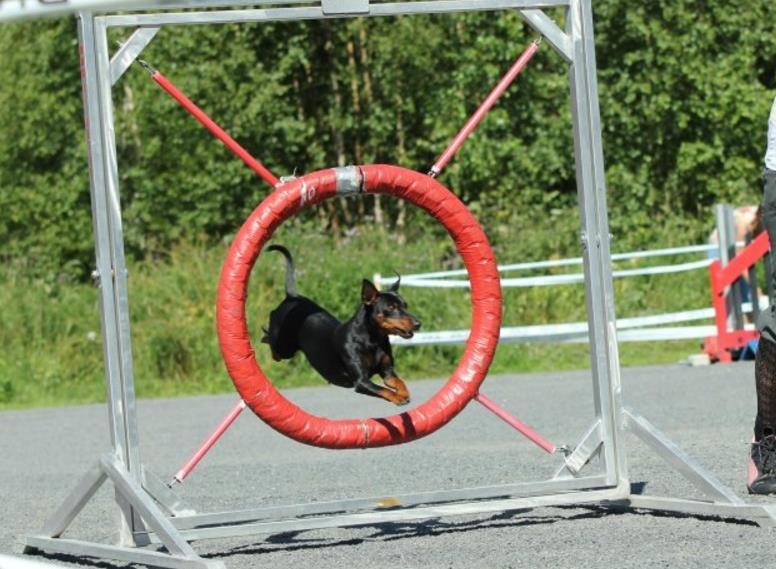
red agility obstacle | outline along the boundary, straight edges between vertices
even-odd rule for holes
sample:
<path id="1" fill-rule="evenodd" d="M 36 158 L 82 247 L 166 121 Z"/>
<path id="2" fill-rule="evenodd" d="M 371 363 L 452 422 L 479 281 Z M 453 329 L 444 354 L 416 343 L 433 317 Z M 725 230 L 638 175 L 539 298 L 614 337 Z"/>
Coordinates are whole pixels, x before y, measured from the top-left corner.
<path id="1" fill-rule="evenodd" d="M 224 268 L 219 293 L 218 317 L 221 346 L 229 371 L 242 397 L 180 469 L 169 484 L 180 483 L 186 478 L 246 407 L 248 398 L 255 413 L 278 431 L 304 443 L 332 448 L 358 448 L 384 446 L 409 441 L 431 433 L 452 419 L 472 398 L 549 454 L 562 450 L 478 391 L 493 356 L 500 322 L 492 316 L 500 313 L 500 297 L 496 309 L 481 300 L 495 287 L 496 295 L 500 295 L 496 267 L 486 274 L 484 268 L 495 261 L 485 238 L 473 217 L 449 191 L 434 180 L 538 49 L 537 41 L 530 44 L 470 118 L 426 176 L 394 166 L 348 167 L 314 173 L 284 185 L 168 79 L 146 62 L 138 60 L 162 88 L 208 130 L 272 187 L 282 185 L 283 193 L 276 192 L 259 206 L 244 227 Z M 476 322 L 488 322 L 474 328 L 464 357 L 450 380 L 430 401 L 409 412 L 386 418 L 334 421 L 309 415 L 283 398 L 274 388 L 256 363 L 245 323 L 245 288 L 248 276 L 261 248 L 280 222 L 306 207 L 334 195 L 348 195 L 367 191 L 395 195 L 419 205 L 443 223 L 454 238 L 472 277 L 473 309 Z"/>
<path id="2" fill-rule="evenodd" d="M 229 373 L 239 394 L 254 413 L 275 430 L 297 441 L 315 446 L 338 449 L 379 447 L 411 441 L 430 434 L 454 418 L 477 394 L 497 347 L 501 320 L 501 295 L 499 277 L 494 256 L 486 236 L 474 217 L 457 197 L 433 178 L 404 168 L 388 165 L 369 165 L 324 170 L 312 173 L 281 185 L 256 208 L 239 231 L 228 253 L 220 278 L 217 302 L 217 324 L 220 347 Z M 331 197 L 356 194 L 360 192 L 391 195 L 408 201 L 422 208 L 439 221 L 450 234 L 467 269 L 471 285 L 472 322 L 470 335 L 462 358 L 451 377 L 437 393 L 424 403 L 404 413 L 382 418 L 334 420 L 312 415 L 289 401 L 274 388 L 256 360 L 246 321 L 246 289 L 251 270 L 262 248 L 282 222 L 308 207 Z"/>
<path id="3" fill-rule="evenodd" d="M 219 439 L 248 404 L 242 399 L 250 399 L 255 413 L 280 432 L 307 444 L 336 448 L 358 448 L 384 446 L 409 441 L 433 432 L 455 416 L 472 398 L 549 454 L 562 450 L 477 391 L 493 356 L 496 340 L 482 340 L 489 335 L 497 337 L 499 323 L 491 315 L 500 313 L 500 301 L 496 311 L 476 298 L 491 291 L 482 284 L 491 279 L 499 296 L 496 269 L 486 276 L 483 267 L 495 261 L 486 240 L 473 217 L 447 189 L 433 181 L 536 52 L 540 43 L 536 41 L 530 44 L 470 118 L 426 176 L 393 166 L 349 167 L 315 173 L 282 186 L 285 193 L 276 193 L 261 204 L 237 238 L 247 240 L 234 247 L 223 272 L 219 296 L 218 315 L 221 346 L 229 371 L 242 397 L 175 475 L 169 485 L 182 482 Z M 471 275 L 484 275 L 471 288 L 480 296 L 472 298 L 475 321 L 483 317 L 493 328 L 478 326 L 453 377 L 429 402 L 407 413 L 388 418 L 335 421 L 309 415 L 283 398 L 272 386 L 255 361 L 245 322 L 245 288 L 248 276 L 261 248 L 279 223 L 306 207 L 333 195 L 355 194 L 363 191 L 396 195 L 423 207 L 443 223 L 453 236 Z M 144 61 L 139 61 L 156 82 L 176 101 L 270 185 L 275 187 L 282 183 L 168 79 Z M 486 251 L 488 255 L 476 257 Z"/>
<path id="4" fill-rule="evenodd" d="M 717 335 L 705 338 L 704 350 L 712 359 L 725 363 L 730 363 L 733 359 L 731 351 L 742 349 L 752 340 L 759 338 L 758 330 L 729 329 L 728 318 L 728 308 L 726 302 L 726 290 L 747 273 L 761 259 L 770 252 L 770 244 L 767 232 L 763 231 L 753 240 L 724 267 L 719 260 L 715 260 L 709 267 L 710 286 L 717 330 Z M 757 286 L 752 286 L 755 293 L 752 300 L 753 306 L 758 302 L 757 293 Z M 751 282 L 757 282 L 755 277 Z"/>

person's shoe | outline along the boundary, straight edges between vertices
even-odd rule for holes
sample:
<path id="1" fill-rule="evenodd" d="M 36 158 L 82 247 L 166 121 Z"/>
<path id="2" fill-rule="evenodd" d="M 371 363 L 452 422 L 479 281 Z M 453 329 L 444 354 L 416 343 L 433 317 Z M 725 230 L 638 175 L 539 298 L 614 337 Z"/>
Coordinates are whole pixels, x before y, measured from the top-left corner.
<path id="1" fill-rule="evenodd" d="M 760 441 L 753 441 L 751 445 L 748 462 L 748 480 L 747 487 L 750 494 L 771 494 L 776 493 L 776 435 L 768 435 L 763 437 Z"/>

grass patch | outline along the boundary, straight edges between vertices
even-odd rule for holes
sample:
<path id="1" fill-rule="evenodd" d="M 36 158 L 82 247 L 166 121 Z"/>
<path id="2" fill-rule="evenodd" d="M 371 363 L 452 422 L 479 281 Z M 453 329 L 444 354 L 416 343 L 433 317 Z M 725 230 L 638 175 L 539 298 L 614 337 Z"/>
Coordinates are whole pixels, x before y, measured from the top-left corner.
<path id="1" fill-rule="evenodd" d="M 3 309 L 0 331 L 0 409 L 70 404 L 100 401 L 105 397 L 98 291 L 88 283 L 55 283 L 31 280 L 22 274 L 0 271 L 0 305 Z M 195 243 L 177 246 L 166 259 L 130 263 L 129 291 L 136 391 L 140 398 L 227 392 L 233 389 L 223 367 L 215 333 L 214 304 L 218 277 L 227 246 L 206 247 Z M 340 317 L 348 317 L 357 306 L 361 279 L 379 272 L 390 275 L 395 270 L 406 274 L 461 266 L 449 239 L 441 238 L 432 227 L 418 227 L 417 237 L 403 241 L 377 231 L 362 231 L 340 241 L 293 222 L 277 232 L 276 241 L 290 246 L 298 264 L 298 288 Z M 634 278 L 615 281 L 617 315 L 632 316 L 701 307 L 709 305 L 705 271 L 684 274 Z M 504 323 L 511 326 L 586 320 L 583 285 L 504 290 Z M 569 370 L 589 367 L 587 344 L 504 344 L 499 349 L 492 368 L 493 373 Z M 402 290 L 413 312 L 423 321 L 423 330 L 465 329 L 470 323 L 469 293 L 463 289 L 420 289 L 408 287 Z M 248 315 L 253 338 L 257 338 L 270 310 L 282 299 L 283 263 L 276 253 L 261 256 L 249 283 Z M 411 381 L 419 378 L 444 377 L 454 369 L 462 347 L 418 347 L 397 349 L 398 370 Z M 623 366 L 673 363 L 699 350 L 698 341 L 621 344 L 620 351 Z M 265 346 L 257 343 L 257 357 L 279 388 L 323 383 L 299 355 L 289 362 L 273 363 Z M 508 261 L 561 256 L 564 236 L 557 237 L 557 247 L 544 247 L 530 257 L 528 245 L 507 231 L 497 231 L 493 239 L 499 258 Z"/>

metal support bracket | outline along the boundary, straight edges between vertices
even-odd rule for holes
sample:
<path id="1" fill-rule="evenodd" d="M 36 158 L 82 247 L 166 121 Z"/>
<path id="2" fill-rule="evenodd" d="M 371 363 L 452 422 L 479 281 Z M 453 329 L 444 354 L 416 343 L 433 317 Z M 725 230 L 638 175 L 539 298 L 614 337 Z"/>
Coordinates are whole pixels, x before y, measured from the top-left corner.
<path id="1" fill-rule="evenodd" d="M 49 552 L 110 558 L 118 560 L 179 569 L 225 569 L 224 563 L 217 561 L 206 560 L 198 556 L 188 542 L 175 527 L 149 493 L 135 481 L 120 461 L 109 452 L 86 474 L 52 517 L 45 524 L 40 534 L 25 537 L 25 553 L 31 553 L 37 550 Z M 145 525 L 152 531 L 156 541 L 166 547 L 167 553 L 133 547 L 107 545 L 71 539 L 64 539 L 60 537 L 103 483 L 108 479 L 113 483 L 117 496 L 123 501 L 131 505 Z M 141 530 L 135 544 L 151 543 L 147 530 Z M 148 470 L 143 473 L 148 476 Z"/>
<path id="2" fill-rule="evenodd" d="M 115 85 L 149 43 L 152 41 L 161 28 L 157 27 L 138 28 L 127 41 L 121 45 L 119 49 L 110 60 L 110 75 L 111 85 Z"/>
<path id="3" fill-rule="evenodd" d="M 602 443 L 601 420 L 596 420 L 586 432 L 571 454 L 565 457 L 564 463 L 557 471 L 554 476 L 554 479 L 566 478 L 570 475 L 575 477 L 579 475 L 582 469 L 596 456 L 600 453 Z"/>
<path id="4" fill-rule="evenodd" d="M 187 507 L 183 499 L 155 474 L 142 465 L 142 484 L 143 488 L 165 511 L 168 515 L 175 516 L 188 516 L 197 515 L 194 509 Z"/>
<path id="5" fill-rule="evenodd" d="M 567 63 L 572 63 L 573 59 L 573 50 L 570 38 L 554 21 L 541 10 L 537 9 L 528 9 L 520 11 L 521 16 L 532 28 L 543 36 L 543 37 L 564 60 Z"/>
<path id="6" fill-rule="evenodd" d="M 107 477 L 98 464 L 87 472 L 57 510 L 45 523 L 41 531 L 42 535 L 54 538 L 59 537 L 66 529 L 104 482 Z"/>
<path id="7" fill-rule="evenodd" d="M 714 475 L 681 449 L 663 433 L 643 417 L 635 413 L 630 408 L 623 408 L 624 427 L 653 449 L 657 455 L 683 476 L 707 497 L 714 501 L 738 505 L 744 504 L 743 500 L 714 476 Z"/>

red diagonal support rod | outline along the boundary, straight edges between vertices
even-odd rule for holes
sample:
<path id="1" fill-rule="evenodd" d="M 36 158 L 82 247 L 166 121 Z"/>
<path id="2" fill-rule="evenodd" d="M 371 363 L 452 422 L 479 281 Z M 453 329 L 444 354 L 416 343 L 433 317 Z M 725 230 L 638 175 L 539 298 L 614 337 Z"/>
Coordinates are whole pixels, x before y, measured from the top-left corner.
<path id="1" fill-rule="evenodd" d="M 171 487 L 176 483 L 180 483 L 185 479 L 216 443 L 247 406 L 241 398 L 239 401 L 219 423 L 212 433 L 204 440 L 200 446 L 179 470 L 168 485 Z"/>
<path id="2" fill-rule="evenodd" d="M 435 177 L 443 170 L 458 150 L 501 96 L 527 64 L 539 48 L 539 40 L 531 43 L 520 56 L 463 127 L 458 133 L 448 147 L 439 157 L 430 170 L 429 175 Z"/>
<path id="3" fill-rule="evenodd" d="M 245 163 L 249 167 L 253 170 L 267 183 L 274 188 L 279 181 L 261 162 L 256 159 L 215 122 L 168 79 L 157 70 L 150 70 L 152 79 L 158 84 L 199 122 Z"/>
<path id="4" fill-rule="evenodd" d="M 533 429 L 518 419 L 511 415 L 504 409 L 481 393 L 478 393 L 474 399 L 484 407 L 527 438 L 546 452 L 551 454 L 560 449 Z"/>

